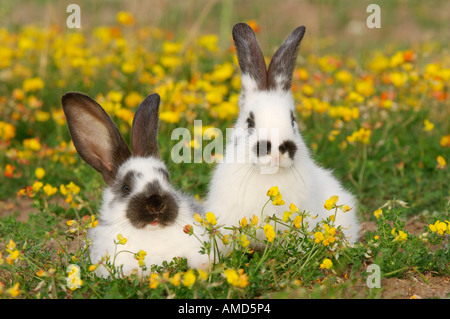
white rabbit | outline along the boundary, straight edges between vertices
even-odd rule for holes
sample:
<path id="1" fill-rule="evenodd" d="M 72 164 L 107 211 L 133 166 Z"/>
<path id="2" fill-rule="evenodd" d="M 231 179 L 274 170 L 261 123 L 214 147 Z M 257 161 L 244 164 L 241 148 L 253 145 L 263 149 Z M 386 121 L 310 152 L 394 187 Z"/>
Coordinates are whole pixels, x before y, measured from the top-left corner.
<path id="1" fill-rule="evenodd" d="M 264 211 L 266 217 L 275 214 L 281 219 L 284 212 L 289 210 L 289 205 L 293 203 L 302 211 L 310 212 L 313 217 L 318 214 L 318 218 L 309 220 L 309 224 L 312 228 L 318 221 L 332 215 L 324 207 L 325 201 L 335 195 L 339 196 L 338 205 L 343 204 L 348 205 L 353 209 L 344 213 L 340 210 L 336 216 L 335 225 L 342 225 L 344 233 L 350 243 L 357 241 L 359 234 L 359 224 L 357 220 L 357 204 L 353 195 L 344 189 L 331 172 L 315 163 L 299 132 L 295 117 L 295 107 L 291 89 L 291 84 L 298 48 L 305 31 L 304 25 L 295 29 L 275 53 L 267 70 L 263 55 L 251 28 L 242 22 L 233 27 L 233 33 L 241 74 L 242 90 L 239 101 L 240 112 L 234 127 L 233 135 L 226 147 L 226 153 L 222 161 L 217 164 L 213 173 L 206 201 L 206 211 L 214 213 L 219 224 L 238 226 L 243 217 L 249 218 L 254 214 L 259 217 L 259 212 L 268 199 L 267 192 L 273 186 L 278 186 L 285 204 L 281 206 L 267 205 Z M 264 238 L 262 231 L 258 236 Z"/>
<path id="2" fill-rule="evenodd" d="M 147 267 L 147 275 L 152 264 L 161 265 L 163 261 L 170 261 L 175 257 L 186 257 L 190 268 L 206 268 L 209 264 L 208 256 L 200 253 L 201 243 L 195 236 L 189 236 L 182 230 L 187 223 L 194 227 L 193 213 L 202 213 L 202 209 L 195 200 L 171 187 L 168 170 L 159 155 L 157 136 L 160 98 L 158 94 L 149 95 L 141 104 L 135 114 L 132 127 L 131 142 L 132 154 L 116 126 L 101 106 L 91 98 L 81 93 L 69 92 L 62 97 L 62 105 L 73 142 L 79 154 L 84 161 L 102 174 L 107 186 L 104 190 L 98 226 L 89 230 L 88 235 L 92 241 L 89 251 L 92 262 L 99 263 L 107 253 L 113 262 L 116 247 L 114 241 L 118 242 L 117 235 L 121 234 L 128 241 L 123 245 L 118 245 L 114 265 L 122 268 L 124 275 L 128 275 L 135 269 L 139 268 L 138 263 L 133 254 L 141 250 L 147 252 L 144 261 Z M 97 267 L 97 274 L 106 277 L 110 274 L 105 267 Z"/>

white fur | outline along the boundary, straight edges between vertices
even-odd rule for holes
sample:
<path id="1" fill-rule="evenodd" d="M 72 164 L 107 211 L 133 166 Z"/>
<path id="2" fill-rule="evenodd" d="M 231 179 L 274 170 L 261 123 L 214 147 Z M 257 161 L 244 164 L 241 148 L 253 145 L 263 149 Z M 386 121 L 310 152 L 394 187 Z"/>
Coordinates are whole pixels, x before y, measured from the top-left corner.
<path id="1" fill-rule="evenodd" d="M 143 275 L 148 274 L 152 264 L 162 265 L 163 261 L 170 261 L 175 257 L 187 257 L 188 265 L 193 268 L 206 268 L 209 263 L 208 256 L 200 254 L 201 244 L 198 239 L 183 232 L 184 226 L 188 224 L 193 226 L 193 214 L 202 212 L 193 211 L 187 197 L 181 193 L 174 190 L 154 168 L 166 168 L 161 160 L 153 158 L 132 157 L 121 166 L 118 172 L 118 177 L 122 176 L 131 169 L 142 174 L 138 179 L 137 183 L 133 184 L 133 193 L 139 193 L 147 183 L 158 180 L 163 189 L 172 193 L 176 198 L 179 208 L 179 213 L 176 223 L 167 227 L 147 225 L 144 229 L 135 229 L 126 216 L 126 202 L 117 201 L 110 187 L 104 190 L 98 226 L 89 231 L 88 235 L 92 241 L 89 251 L 92 262 L 97 263 L 101 261 L 104 256 L 109 255 L 112 264 L 115 251 L 114 241 L 117 241 L 117 235 L 120 234 L 127 239 L 126 245 L 117 245 L 116 253 L 122 251 L 116 256 L 115 267 L 123 266 L 123 274 L 128 275 L 135 269 L 139 269 L 138 261 L 134 258 L 134 254 L 143 249 L 147 254 L 144 260 L 148 270 Z M 97 275 L 107 277 L 110 273 L 102 266 L 97 269 Z M 195 234 L 201 237 L 200 229 L 194 228 Z"/>
<path id="2" fill-rule="evenodd" d="M 225 156 L 222 162 L 218 163 L 213 173 L 206 202 L 206 211 L 214 212 L 220 224 L 239 226 L 239 221 L 244 217 L 248 219 L 254 214 L 260 218 L 261 209 L 268 199 L 267 192 L 272 186 L 278 186 L 286 205 L 280 206 L 275 206 L 269 203 L 264 210 L 264 216 L 271 216 L 275 213 L 281 219 L 284 212 L 289 210 L 289 206 L 292 202 L 302 211 L 309 211 L 312 216 L 319 214 L 318 218 L 309 220 L 310 227 L 314 227 L 318 221 L 331 215 L 334 211 L 327 211 L 324 207 L 325 201 L 335 194 L 339 196 L 338 204 L 347 204 L 353 209 L 345 213 L 339 210 L 335 223 L 342 226 L 345 234 L 351 243 L 358 239 L 359 229 L 356 212 L 357 204 L 353 195 L 346 191 L 332 173 L 315 163 L 298 130 L 297 123 L 292 129 L 290 111 L 295 109 L 292 94 L 281 90 L 265 91 L 249 90 L 245 87 L 245 94 L 241 95 L 240 104 L 240 114 L 235 124 L 236 131 L 241 133 L 233 136 L 232 140 L 228 142 Z M 252 150 L 253 145 L 258 139 L 256 135 L 260 129 L 278 129 L 278 141 L 274 141 L 269 133 L 269 139 L 272 143 L 272 154 L 264 156 L 270 158 L 261 164 Z M 285 140 L 293 140 L 298 148 L 293 161 L 287 156 L 278 156 L 278 145 Z M 250 111 L 254 113 L 256 125 L 256 132 L 249 136 L 246 132 L 246 120 Z M 245 150 L 245 162 L 238 162 L 228 158 L 232 148 L 239 150 Z M 251 82 L 251 77 L 244 75 L 243 86 L 255 87 Z M 260 231 L 259 237 L 264 239 L 264 233 Z"/>

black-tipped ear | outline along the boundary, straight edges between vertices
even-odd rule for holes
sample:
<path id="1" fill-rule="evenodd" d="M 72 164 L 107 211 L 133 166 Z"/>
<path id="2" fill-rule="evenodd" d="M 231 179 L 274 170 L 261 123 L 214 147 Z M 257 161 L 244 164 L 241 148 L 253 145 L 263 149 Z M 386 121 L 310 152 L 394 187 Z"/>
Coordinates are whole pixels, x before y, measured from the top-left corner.
<path id="1" fill-rule="evenodd" d="M 132 130 L 131 139 L 132 151 L 135 156 L 149 157 L 150 156 L 159 157 L 158 140 L 157 141 L 159 114 L 160 96 L 155 93 L 148 96 L 144 100 L 139 106 L 134 116 Z"/>
<path id="2" fill-rule="evenodd" d="M 81 93 L 73 92 L 68 92 L 62 98 L 62 105 L 66 118 L 70 134 L 76 149 L 82 159 L 88 164 L 102 174 L 103 178 L 109 186 L 114 182 L 117 171 L 120 165 L 132 155 L 118 129 L 109 116 L 99 104 L 88 96 Z"/>
<path id="3" fill-rule="evenodd" d="M 294 30 L 276 52 L 272 58 L 268 70 L 268 89 L 280 89 L 287 91 L 291 89 L 292 81 L 292 76 L 294 71 L 298 49 L 306 29 L 303 25 Z"/>
<path id="4" fill-rule="evenodd" d="M 238 59 L 241 70 L 241 77 L 248 76 L 252 78 L 255 83 L 251 85 L 260 90 L 267 90 L 267 69 L 262 52 L 258 44 L 254 33 L 251 27 L 244 23 L 238 23 L 233 28 L 232 32 Z M 243 81 L 242 90 L 250 89 Z"/>

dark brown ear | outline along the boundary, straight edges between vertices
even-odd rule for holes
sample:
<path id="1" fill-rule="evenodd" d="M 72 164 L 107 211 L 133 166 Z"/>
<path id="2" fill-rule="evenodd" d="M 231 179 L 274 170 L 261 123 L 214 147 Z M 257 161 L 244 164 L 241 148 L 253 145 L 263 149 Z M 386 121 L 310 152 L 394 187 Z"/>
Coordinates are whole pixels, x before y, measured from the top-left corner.
<path id="1" fill-rule="evenodd" d="M 81 158 L 88 164 L 102 174 L 103 178 L 109 186 L 113 183 L 118 169 L 121 164 L 131 156 L 131 154 L 124 140 L 116 126 L 108 115 L 98 103 L 86 95 L 74 92 L 68 92 L 62 98 L 62 105 L 73 142 Z"/>
<path id="2" fill-rule="evenodd" d="M 232 32 L 238 59 L 241 70 L 241 77 L 249 76 L 255 83 L 246 83 L 243 80 L 242 87 L 243 91 L 255 88 L 262 90 L 267 90 L 267 69 L 262 52 L 258 44 L 254 33 L 251 27 L 244 23 L 238 23 L 233 28 Z"/>
<path id="3" fill-rule="evenodd" d="M 272 90 L 281 89 L 288 92 L 291 88 L 292 82 L 292 76 L 294 71 L 298 49 L 305 32 L 305 26 L 300 26 L 294 30 L 276 52 L 272 58 L 268 70 L 268 88 Z"/>
<path id="4" fill-rule="evenodd" d="M 134 156 L 150 157 L 148 156 L 159 157 L 159 153 L 157 136 L 158 132 L 159 111 L 160 97 L 158 94 L 155 93 L 150 95 L 141 103 L 136 112 L 133 121 L 131 140 L 132 151 Z"/>

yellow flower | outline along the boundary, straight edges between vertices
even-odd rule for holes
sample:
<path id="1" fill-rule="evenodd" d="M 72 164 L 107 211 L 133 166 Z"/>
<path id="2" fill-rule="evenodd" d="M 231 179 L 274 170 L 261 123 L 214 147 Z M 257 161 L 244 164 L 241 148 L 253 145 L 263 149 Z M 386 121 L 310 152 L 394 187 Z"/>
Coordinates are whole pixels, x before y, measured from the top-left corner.
<path id="1" fill-rule="evenodd" d="M 257 226 L 258 222 L 259 222 L 259 218 L 255 215 L 253 215 L 251 219 L 251 223 L 255 226 Z"/>
<path id="2" fill-rule="evenodd" d="M 124 101 L 125 105 L 129 108 L 133 108 L 139 105 L 143 99 L 142 94 L 141 96 L 138 92 L 132 91 L 134 92 L 131 92 L 126 96 Z"/>
<path id="3" fill-rule="evenodd" d="M 6 293 L 12 297 L 14 298 L 18 296 L 20 293 L 19 287 L 19 283 L 17 283 L 15 284 L 4 292 Z"/>
<path id="4" fill-rule="evenodd" d="M 298 216 L 296 216 L 293 223 L 294 227 L 299 228 L 301 227 L 302 218 L 299 214 Z"/>
<path id="5" fill-rule="evenodd" d="M 406 242 L 407 240 L 407 233 L 404 232 L 400 230 L 398 234 L 398 235 L 395 236 L 394 241 Z"/>
<path id="6" fill-rule="evenodd" d="M 360 94 L 366 97 L 368 97 L 372 95 L 375 91 L 374 87 L 373 86 L 373 80 L 370 78 L 366 80 L 358 80 L 355 84 L 355 91 Z"/>
<path id="7" fill-rule="evenodd" d="M 248 223 L 246 217 L 245 217 L 241 219 L 240 223 L 240 227 L 244 227 L 247 226 Z"/>
<path id="8" fill-rule="evenodd" d="M 335 195 L 326 200 L 324 207 L 327 210 L 331 210 L 331 209 L 336 207 L 336 204 L 339 198 L 339 197 Z"/>
<path id="9" fill-rule="evenodd" d="M 217 42 L 218 44 L 218 36 L 213 34 L 208 34 L 210 35 L 204 35 L 199 38 L 198 41 L 199 46 L 204 48 L 211 52 L 216 52 L 218 49 Z"/>
<path id="10" fill-rule="evenodd" d="M 24 147 L 27 149 L 34 151 L 38 151 L 41 149 L 41 145 L 38 138 L 32 138 L 28 139 L 25 139 L 23 142 Z"/>
<path id="11" fill-rule="evenodd" d="M 89 272 L 95 271 L 97 269 L 98 265 L 99 264 L 92 264 L 94 265 L 90 265 L 88 269 Z"/>
<path id="12" fill-rule="evenodd" d="M 229 62 L 227 62 L 221 65 L 217 65 L 211 75 L 211 80 L 218 82 L 223 82 L 231 78 L 234 73 L 234 69 L 233 65 Z"/>
<path id="13" fill-rule="evenodd" d="M 397 51 L 391 58 L 389 63 L 391 68 L 394 68 L 400 65 L 404 62 L 404 53 L 401 51 Z"/>
<path id="14" fill-rule="evenodd" d="M 200 214 L 196 213 L 194 215 L 195 222 L 196 221 L 200 223 L 202 222 L 202 218 L 201 218 Z"/>
<path id="15" fill-rule="evenodd" d="M 207 214 L 206 212 L 206 220 L 212 225 L 216 225 L 217 223 L 215 216 L 212 212 L 208 212 Z"/>
<path id="16" fill-rule="evenodd" d="M 137 65 L 135 61 L 127 60 L 128 61 L 123 61 L 125 62 L 121 65 L 121 69 L 123 73 L 128 74 L 134 73 L 137 69 Z"/>
<path id="17" fill-rule="evenodd" d="M 335 73 L 335 76 L 336 80 L 340 82 L 345 84 L 351 82 L 353 77 L 352 75 L 349 71 L 345 70 L 340 70 Z"/>
<path id="18" fill-rule="evenodd" d="M 444 222 L 440 222 L 438 219 L 435 223 L 436 224 L 431 224 L 430 223 L 429 228 L 432 232 L 436 232 L 440 235 L 443 235 L 445 231 L 446 231 L 448 226 Z"/>
<path id="19" fill-rule="evenodd" d="M 391 235 L 394 236 L 396 235 L 396 227 L 394 227 L 391 231 Z"/>
<path id="20" fill-rule="evenodd" d="M 175 54 L 179 53 L 182 47 L 182 43 L 172 42 L 165 41 L 162 45 L 163 53 L 166 54 Z"/>
<path id="21" fill-rule="evenodd" d="M 450 135 L 444 135 L 446 136 L 442 136 L 440 140 L 440 145 L 443 147 L 450 147 Z M 1 132 L 1 128 L 0 130 Z"/>
<path id="22" fill-rule="evenodd" d="M 273 201 L 273 205 L 277 206 L 281 206 L 285 204 L 285 203 L 282 199 L 282 198 L 281 194 L 279 194 L 273 198 L 272 203 Z"/>
<path id="23" fill-rule="evenodd" d="M 378 219 L 381 217 L 382 213 L 382 209 L 378 209 L 376 210 L 375 210 L 373 214 L 374 214 L 374 216 Z"/>
<path id="24" fill-rule="evenodd" d="M 118 23 L 124 25 L 133 25 L 135 22 L 135 20 L 132 14 L 128 12 L 124 11 L 120 11 L 117 15 L 116 18 Z"/>
<path id="25" fill-rule="evenodd" d="M 180 113 L 171 111 L 162 111 L 164 112 L 160 112 L 159 118 L 164 122 L 169 123 L 178 123 L 180 120 Z"/>
<path id="26" fill-rule="evenodd" d="M 235 287 L 245 288 L 248 284 L 248 276 L 245 274 L 243 269 L 239 269 L 237 272 L 235 269 L 227 269 L 225 270 L 224 271 L 224 275 L 228 283 Z"/>
<path id="27" fill-rule="evenodd" d="M 193 270 L 191 269 L 190 269 L 184 273 L 183 278 L 182 284 L 187 287 L 191 287 L 195 284 L 196 280 L 196 277 Z"/>
<path id="28" fill-rule="evenodd" d="M 37 192 L 43 187 L 43 183 L 39 181 L 35 181 L 32 186 L 32 190 L 36 193 Z"/>
<path id="29" fill-rule="evenodd" d="M 121 245 L 125 245 L 127 241 L 127 238 L 124 238 L 122 234 L 118 234 L 117 237 L 118 242 L 117 243 Z"/>
<path id="30" fill-rule="evenodd" d="M 378 73 L 383 71 L 389 67 L 389 59 L 381 54 L 377 54 L 370 62 L 368 67 L 373 71 Z"/>
<path id="31" fill-rule="evenodd" d="M 307 83 L 302 86 L 302 93 L 307 96 L 312 96 L 314 93 L 314 87 L 309 84 L 308 85 Z"/>
<path id="32" fill-rule="evenodd" d="M 331 269 L 333 265 L 332 261 L 330 259 L 326 258 L 326 260 L 325 258 L 321 264 L 320 263 L 320 268 L 323 269 Z"/>
<path id="33" fill-rule="evenodd" d="M 238 281 L 239 281 L 239 277 L 237 271 L 234 269 L 227 269 L 223 271 L 228 283 L 234 286 L 237 285 Z"/>
<path id="34" fill-rule="evenodd" d="M 95 215 L 91 215 L 90 217 L 90 221 L 87 223 L 85 227 L 90 228 L 95 228 L 98 224 L 98 220 L 95 219 Z M 89 220 L 89 216 L 87 214 L 84 218 L 85 221 L 88 221 Z"/>
<path id="35" fill-rule="evenodd" d="M 34 77 L 36 78 L 32 78 L 26 79 L 23 83 L 23 89 L 25 92 L 36 91 L 37 91 L 43 88 L 44 87 L 44 83 L 42 79 L 39 77 Z"/>
<path id="36" fill-rule="evenodd" d="M 269 242 L 273 242 L 273 241 L 276 236 L 272 225 L 266 224 L 263 228 L 266 237 Z"/>
<path id="37" fill-rule="evenodd" d="M 434 124 L 427 119 L 425 119 L 424 122 L 424 130 L 427 131 L 432 131 L 434 128 Z"/>
<path id="38" fill-rule="evenodd" d="M 248 240 L 246 235 L 244 234 L 243 233 L 240 237 L 240 242 L 241 246 L 245 248 L 246 247 L 250 244 L 250 241 Z"/>
<path id="39" fill-rule="evenodd" d="M 407 82 L 408 78 L 407 74 L 403 72 L 391 72 L 390 75 L 391 82 L 397 87 L 401 87 Z"/>
<path id="40" fill-rule="evenodd" d="M 170 279 L 170 283 L 175 286 L 179 286 L 181 282 L 181 273 L 177 273 L 171 278 Z"/>
<path id="41" fill-rule="evenodd" d="M 39 167 L 37 169 L 36 167 L 35 174 L 36 178 L 40 180 L 44 178 L 43 177 L 45 176 L 45 170 L 43 168 Z"/>
<path id="42" fill-rule="evenodd" d="M 10 255 L 6 258 L 7 263 L 11 265 L 12 265 L 15 260 L 17 260 L 20 254 L 19 250 L 12 250 L 14 251 L 10 251 Z"/>
<path id="43" fill-rule="evenodd" d="M 149 281 L 149 285 L 150 289 L 155 289 L 157 288 L 159 284 L 160 276 L 156 273 L 151 273 L 148 279 Z"/>
<path id="44" fill-rule="evenodd" d="M 440 155 L 438 156 L 437 157 L 437 164 L 438 162 L 437 168 L 440 169 L 445 169 L 447 164 L 446 160 Z"/>
<path id="45" fill-rule="evenodd" d="M 205 271 L 201 269 L 196 270 L 198 271 L 198 278 L 202 280 L 207 280 L 208 278 L 208 273 Z"/>
<path id="46" fill-rule="evenodd" d="M 141 250 L 137 252 L 135 256 L 136 259 L 140 260 L 144 260 L 146 255 L 148 254 L 143 250 Z"/>
<path id="47" fill-rule="evenodd" d="M 275 186 L 271 187 L 267 193 L 267 196 L 271 197 L 275 197 L 275 196 L 279 195 L 279 191 L 278 186 Z"/>
<path id="48" fill-rule="evenodd" d="M 324 240 L 324 236 L 322 232 L 315 232 L 314 235 L 315 239 L 315 243 L 319 243 L 323 241 Z"/>
<path id="49" fill-rule="evenodd" d="M 288 222 L 289 221 L 292 214 L 292 212 L 290 211 L 285 211 L 283 215 L 283 220 L 284 222 Z"/>
<path id="50" fill-rule="evenodd" d="M 1 121 L 0 122 L 0 139 L 1 137 L 4 141 L 8 141 L 15 137 L 15 128 L 12 124 Z"/>
<path id="51" fill-rule="evenodd" d="M 181 64 L 182 63 L 182 59 L 180 57 L 176 56 L 169 55 L 165 55 L 160 57 L 160 61 L 161 65 L 169 69 L 174 68 Z"/>
<path id="52" fill-rule="evenodd" d="M 40 111 L 37 111 L 35 117 L 36 121 L 41 122 L 45 122 L 49 120 L 50 118 L 50 113 L 42 111 L 38 110 Z"/>
<path id="53" fill-rule="evenodd" d="M 290 211 L 293 213 L 299 212 L 299 210 L 292 202 L 289 207 Z"/>
<path id="54" fill-rule="evenodd" d="M 59 190 L 56 187 L 52 187 L 51 185 L 47 183 L 43 188 L 43 189 L 45 193 L 48 197 L 53 195 Z"/>

